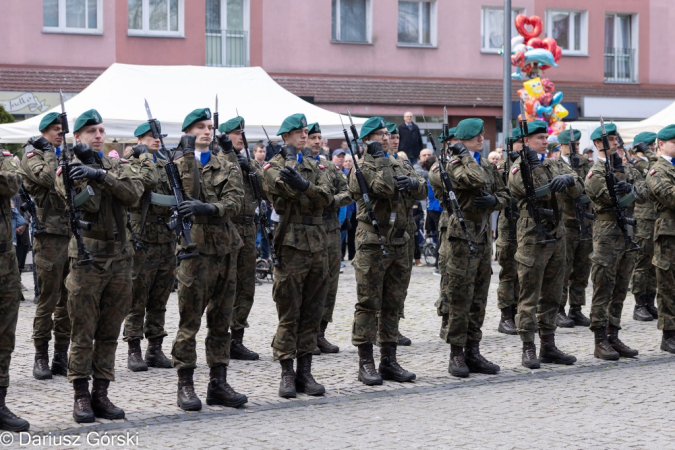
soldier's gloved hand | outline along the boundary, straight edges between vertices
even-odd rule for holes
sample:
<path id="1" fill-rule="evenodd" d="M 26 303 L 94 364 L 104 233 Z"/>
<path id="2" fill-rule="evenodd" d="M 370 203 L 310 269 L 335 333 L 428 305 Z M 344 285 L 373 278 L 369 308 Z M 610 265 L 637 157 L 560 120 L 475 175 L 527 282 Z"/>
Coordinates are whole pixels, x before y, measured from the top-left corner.
<path id="1" fill-rule="evenodd" d="M 251 172 L 251 167 L 250 165 L 247 157 L 241 154 L 237 154 L 237 158 L 240 166 L 243 172 L 247 174 Z"/>
<path id="2" fill-rule="evenodd" d="M 145 153 L 149 153 L 149 149 L 146 145 L 140 144 L 132 147 L 133 155 L 136 158 L 140 158 L 141 155 Z"/>
<path id="3" fill-rule="evenodd" d="M 649 150 L 649 146 L 643 142 L 641 142 L 635 145 L 636 152 L 640 152 L 644 154 L 646 154 Z"/>
<path id="4" fill-rule="evenodd" d="M 301 152 L 303 156 L 303 157 L 311 159 L 314 157 L 310 148 L 304 147 Z"/>
<path id="5" fill-rule="evenodd" d="M 497 201 L 496 197 L 486 192 L 481 192 L 482 196 L 478 196 L 474 199 L 473 206 L 482 209 L 491 209 L 496 205 Z"/>
<path id="6" fill-rule="evenodd" d="M 371 142 L 371 143 L 367 145 L 367 152 L 374 158 L 381 158 L 385 157 L 385 153 L 383 148 L 380 142 Z"/>
<path id="7" fill-rule="evenodd" d="M 296 159 L 297 161 L 297 149 L 295 146 L 291 145 L 285 145 L 280 149 L 280 153 L 285 160 L 291 160 Z"/>
<path id="8" fill-rule="evenodd" d="M 415 178 L 402 175 L 395 175 L 393 177 L 396 181 L 398 190 L 403 191 L 411 191 L 419 189 L 419 181 Z"/>
<path id="9" fill-rule="evenodd" d="M 455 143 L 449 147 L 449 149 L 452 153 L 462 158 L 470 155 L 470 153 L 468 149 L 464 144 L 460 142 Z"/>
<path id="10" fill-rule="evenodd" d="M 181 202 L 178 206 L 178 213 L 185 216 L 212 216 L 216 211 L 215 206 L 209 203 L 205 203 L 198 200 L 191 199 Z"/>
<path id="11" fill-rule="evenodd" d="M 281 180 L 292 188 L 301 192 L 303 192 L 307 190 L 309 186 L 309 182 L 302 177 L 293 167 L 285 166 L 280 172 L 280 176 Z"/>
<path id="12" fill-rule="evenodd" d="M 527 153 L 527 157 L 530 164 L 533 169 L 542 165 L 540 158 L 540 156 L 537 152 L 533 150 L 528 148 Z"/>
<path id="13" fill-rule="evenodd" d="M 573 186 L 575 182 L 574 177 L 570 174 L 562 174 L 553 178 L 550 182 L 550 189 L 554 192 L 560 192 L 569 187 Z"/>
<path id="14" fill-rule="evenodd" d="M 54 150 L 52 145 L 47 139 L 42 136 L 34 136 L 29 139 L 27 143 L 36 148 L 45 151 L 52 151 Z"/>
<path id="15" fill-rule="evenodd" d="M 618 181 L 615 185 L 615 190 L 618 195 L 623 195 L 627 194 L 632 191 L 633 187 L 631 184 L 625 181 Z"/>
<path id="16" fill-rule="evenodd" d="M 515 162 L 520 156 L 520 153 L 515 151 L 512 151 L 510 154 L 510 156 L 511 162 Z"/>
<path id="17" fill-rule="evenodd" d="M 188 134 L 183 134 L 179 142 L 178 148 L 182 149 L 183 153 L 190 153 L 195 151 L 196 136 Z"/>
<path id="18" fill-rule="evenodd" d="M 579 167 L 581 163 L 581 159 L 579 155 L 575 154 L 570 154 L 569 157 L 570 161 L 570 165 L 573 167 Z"/>
<path id="19" fill-rule="evenodd" d="M 73 151 L 75 155 L 82 163 L 87 164 L 96 164 L 95 154 L 90 146 L 82 143 L 78 143 L 73 147 Z"/>
<path id="20" fill-rule="evenodd" d="M 102 169 L 98 169 L 84 165 L 80 163 L 75 162 L 70 164 L 70 177 L 72 180 L 76 180 L 85 178 L 93 180 L 98 182 L 102 182 L 106 175 L 106 171 Z"/>
<path id="21" fill-rule="evenodd" d="M 623 165 L 623 161 L 621 157 L 618 153 L 614 152 L 610 156 L 612 163 L 613 168 L 615 172 L 625 173 L 625 168 Z"/>
<path id="22" fill-rule="evenodd" d="M 233 145 L 231 140 L 227 134 L 224 133 L 220 135 L 217 138 L 218 143 L 224 154 L 225 153 L 229 153 L 233 151 Z"/>

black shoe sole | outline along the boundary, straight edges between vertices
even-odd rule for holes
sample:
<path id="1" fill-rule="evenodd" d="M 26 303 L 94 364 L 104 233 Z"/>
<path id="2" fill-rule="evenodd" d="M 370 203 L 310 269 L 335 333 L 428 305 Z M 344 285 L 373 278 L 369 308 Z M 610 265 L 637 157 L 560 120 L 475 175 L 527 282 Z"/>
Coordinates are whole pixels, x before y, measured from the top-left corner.
<path id="1" fill-rule="evenodd" d="M 563 324 L 556 322 L 556 326 L 559 328 L 574 328 L 575 326 L 575 324 L 573 320 L 571 323 Z"/>
<path id="2" fill-rule="evenodd" d="M 533 370 L 540 369 L 541 365 L 541 359 L 540 362 L 533 364 L 531 364 L 521 363 L 522 366 L 528 369 Z"/>
<path id="3" fill-rule="evenodd" d="M 199 404 L 191 405 L 181 405 L 180 401 L 177 400 L 177 406 L 181 409 L 185 411 L 200 411 L 202 408 L 201 401 Z"/>
<path id="4" fill-rule="evenodd" d="M 163 365 L 159 364 L 149 363 L 146 361 L 148 368 L 170 369 L 173 368 L 171 364 L 167 365 Z"/>
<path id="5" fill-rule="evenodd" d="M 231 354 L 230 357 L 231 360 L 238 360 L 251 361 L 255 361 L 259 360 L 259 355 L 255 353 L 255 356 L 241 355 L 240 354 L 234 355 Z"/>
<path id="6" fill-rule="evenodd" d="M 412 345 L 412 341 L 409 339 L 405 340 L 399 340 L 398 343 L 399 346 L 410 346 Z"/>
<path id="7" fill-rule="evenodd" d="M 61 368 L 61 366 L 54 367 L 56 366 L 52 365 L 51 371 L 53 376 L 67 376 L 67 368 Z"/>
<path id="8" fill-rule="evenodd" d="M 215 405 L 228 407 L 237 408 L 242 406 L 249 401 L 245 395 L 243 399 L 236 401 L 229 402 L 220 400 L 220 399 L 211 398 L 207 396 L 206 401 L 207 405 L 211 406 Z"/>
<path id="9" fill-rule="evenodd" d="M 172 368 L 172 362 L 171 360 L 167 358 L 161 362 L 162 363 L 155 361 L 152 357 L 148 358 L 147 355 L 144 360 L 146 364 L 148 367 L 165 369 L 163 368 Z"/>
<path id="10" fill-rule="evenodd" d="M 33 373 L 33 377 L 37 380 L 46 380 L 54 378 L 52 377 L 53 373 L 50 373 L 47 375 L 36 376 L 35 373 Z"/>
<path id="11" fill-rule="evenodd" d="M 369 381 L 369 382 L 363 380 L 363 379 L 359 374 L 358 379 L 358 380 L 367 386 L 371 386 L 382 385 L 383 383 L 383 379 L 381 378 L 378 380 Z"/>
<path id="12" fill-rule="evenodd" d="M 634 314 L 633 316 L 633 320 L 644 322 L 649 322 L 654 320 L 654 319 L 651 315 L 647 318 L 648 317 L 639 317 Z"/>
<path id="13" fill-rule="evenodd" d="M 118 415 L 100 413 L 100 414 L 95 411 L 94 412 L 94 416 L 97 418 L 101 418 L 111 420 L 120 420 L 125 418 L 125 413 L 123 410 L 121 414 L 116 414 Z"/>
<path id="14" fill-rule="evenodd" d="M 517 330 L 509 331 L 508 331 L 501 326 L 501 323 L 497 330 L 498 332 L 509 335 L 518 335 Z"/>
<path id="15" fill-rule="evenodd" d="M 584 327 L 589 327 L 590 325 L 590 321 L 587 322 L 583 321 L 578 321 L 573 319 L 575 324 L 575 326 Z"/>
<path id="16" fill-rule="evenodd" d="M 131 365 L 128 364 L 127 366 L 130 371 L 135 372 L 144 372 L 148 370 L 148 368 L 147 363 L 144 367 L 142 366 L 138 368 L 132 368 Z"/>
<path id="17" fill-rule="evenodd" d="M 541 363 L 549 364 L 566 365 L 572 365 L 576 363 L 577 362 L 576 358 L 574 361 L 568 360 L 570 361 L 565 361 L 556 359 L 548 358 L 544 358 L 540 357 L 539 359 Z"/>
<path id="18" fill-rule="evenodd" d="M 325 394 L 325 389 L 323 386 L 320 390 L 312 391 L 308 391 L 303 387 L 296 385 L 296 392 L 299 393 L 303 393 L 307 395 L 314 396 L 321 396 Z"/>
<path id="19" fill-rule="evenodd" d="M 380 372 L 380 376 L 381 376 L 383 380 L 389 381 L 404 382 L 411 382 L 415 380 L 416 378 L 416 374 L 412 373 L 411 372 L 411 376 L 405 377 L 398 377 L 386 373 Z"/>
<path id="20" fill-rule="evenodd" d="M 73 415 L 73 419 L 78 423 L 91 423 L 95 422 L 95 417 L 94 415 L 88 416 L 83 416 L 78 419 L 78 418 L 74 413 Z"/>
<path id="21" fill-rule="evenodd" d="M 296 398 L 297 398 L 297 392 L 293 392 L 293 393 L 290 392 L 286 393 L 282 393 L 280 392 L 278 393 L 279 397 L 287 399 Z"/>
<path id="22" fill-rule="evenodd" d="M 598 359 L 609 361 L 617 361 L 620 359 L 620 355 L 618 353 L 617 356 L 611 355 L 613 356 L 600 356 L 596 353 L 594 351 L 594 357 Z"/>
<path id="23" fill-rule="evenodd" d="M 322 354 L 326 353 L 327 354 L 334 354 L 339 353 L 339 347 L 335 346 L 335 348 L 327 348 L 321 347 L 319 346 L 318 348 Z"/>
<path id="24" fill-rule="evenodd" d="M 672 354 L 675 354 L 675 349 L 669 350 L 666 346 L 662 344 L 660 347 L 661 350 Z"/>
<path id="25" fill-rule="evenodd" d="M 497 366 L 495 369 L 483 369 L 476 367 L 470 366 L 472 365 L 467 364 L 470 373 L 479 374 L 495 375 L 499 373 L 501 368 Z"/>

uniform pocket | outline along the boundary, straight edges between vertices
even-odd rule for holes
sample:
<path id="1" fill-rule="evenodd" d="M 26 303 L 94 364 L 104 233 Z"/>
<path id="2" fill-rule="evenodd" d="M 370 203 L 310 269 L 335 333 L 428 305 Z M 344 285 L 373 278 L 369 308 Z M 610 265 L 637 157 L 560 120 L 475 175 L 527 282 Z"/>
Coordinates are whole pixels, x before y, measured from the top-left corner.
<path id="1" fill-rule="evenodd" d="M 534 247 L 530 245 L 525 245 L 527 246 L 519 247 L 513 258 L 518 262 L 528 267 L 533 267 L 535 262 Z"/>
<path id="2" fill-rule="evenodd" d="M 36 254 L 34 260 L 36 265 L 42 269 L 46 271 L 51 271 L 53 267 L 53 263 L 47 260 L 39 254 Z"/>
<path id="3" fill-rule="evenodd" d="M 70 272 L 66 278 L 65 281 L 65 286 L 70 293 L 74 295 L 78 295 L 80 291 L 81 287 L 73 280 L 74 274 L 73 276 L 73 272 Z"/>
<path id="4" fill-rule="evenodd" d="M 190 287 L 193 283 L 195 278 L 186 274 L 185 274 L 181 267 L 183 266 L 179 266 L 176 271 L 175 274 L 178 281 L 187 287 Z"/>

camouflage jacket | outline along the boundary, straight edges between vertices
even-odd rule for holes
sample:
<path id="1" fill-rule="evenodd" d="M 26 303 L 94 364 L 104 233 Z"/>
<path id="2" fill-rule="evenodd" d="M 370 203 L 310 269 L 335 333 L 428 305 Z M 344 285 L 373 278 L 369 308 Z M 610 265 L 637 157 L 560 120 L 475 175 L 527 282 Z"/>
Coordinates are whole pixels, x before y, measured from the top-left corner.
<path id="1" fill-rule="evenodd" d="M 675 166 L 664 158 L 660 156 L 648 173 L 646 181 L 658 215 L 655 225 L 654 236 L 655 240 L 662 236 L 675 236 Z M 655 256 L 653 262 L 657 267 L 664 270 L 668 270 L 675 261 L 664 261 Z"/>
<path id="2" fill-rule="evenodd" d="M 12 154 L 8 151 L 0 149 L 0 244 L 4 247 L 4 251 L 14 251 L 13 239 L 12 216 L 10 199 L 19 191 L 22 180 L 20 169 L 16 163 Z"/>
<path id="3" fill-rule="evenodd" d="M 663 158 L 658 158 L 653 152 L 649 152 L 643 157 L 638 155 L 633 159 L 634 166 L 637 171 L 643 178 L 647 177 L 650 170 L 657 161 Z M 648 197 L 644 203 L 640 203 L 635 206 L 634 217 L 637 219 L 656 220 L 657 216 L 654 204 Z"/>
<path id="4" fill-rule="evenodd" d="M 559 154 L 556 159 L 574 171 L 582 181 L 585 179 L 593 163 L 593 159 L 579 154 L 580 163 L 578 168 L 573 168 L 571 164 L 570 157 Z M 564 196 L 563 213 L 566 226 L 573 226 L 577 228 L 579 227 L 576 217 L 574 206 L 576 200 L 569 196 Z M 591 212 L 591 203 L 585 203 L 585 212 Z M 585 202 L 589 202 L 587 198 Z M 581 195 L 585 195 L 585 192 Z"/>
<path id="5" fill-rule="evenodd" d="M 338 213 L 340 207 L 348 205 L 353 202 L 348 187 L 348 179 L 346 174 L 335 166 L 332 162 L 321 160 L 316 162 L 323 165 L 327 168 L 325 172 L 331 189 L 331 201 L 324 209 L 324 227 L 327 231 L 333 231 L 340 228 Z"/>
<path id="6" fill-rule="evenodd" d="M 237 224 L 239 232 L 242 237 L 255 235 L 256 229 L 254 219 L 258 205 L 254 192 L 250 176 L 242 171 L 241 171 L 244 194 L 242 208 L 237 216 L 233 217 L 233 222 Z M 261 168 L 255 160 L 251 159 L 250 162 L 251 167 L 255 172 L 257 177 L 258 187 L 262 196 L 263 188 L 263 182 L 262 184 L 263 174 Z M 227 153 L 220 154 L 231 163 L 236 165 L 240 168 L 236 152 L 232 151 Z"/>
<path id="7" fill-rule="evenodd" d="M 424 194 L 426 200 L 428 188 L 427 179 L 416 171 L 409 161 L 403 158 L 398 158 L 392 156 L 394 164 L 399 165 L 404 175 L 417 179 L 421 189 L 424 185 Z M 404 201 L 408 212 L 408 226 L 407 230 L 412 240 L 413 234 L 417 227 L 413 215 L 413 209 L 416 208 L 415 203 L 418 199 L 413 197 L 409 191 L 407 192 L 401 192 Z"/>

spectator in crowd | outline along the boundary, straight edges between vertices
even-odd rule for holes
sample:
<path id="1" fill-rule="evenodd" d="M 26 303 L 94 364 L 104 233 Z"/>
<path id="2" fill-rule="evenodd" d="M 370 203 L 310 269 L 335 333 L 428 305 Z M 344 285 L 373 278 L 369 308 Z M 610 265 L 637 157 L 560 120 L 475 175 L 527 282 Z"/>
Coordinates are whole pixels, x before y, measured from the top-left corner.
<path id="1" fill-rule="evenodd" d="M 343 165 L 343 169 L 347 175 L 349 173 L 353 167 L 353 159 L 351 155 L 349 154 L 345 154 L 345 156 Z"/>
<path id="2" fill-rule="evenodd" d="M 414 165 L 414 169 L 418 172 L 420 176 L 425 177 L 423 178 L 428 179 L 428 170 L 423 170 L 423 163 L 429 158 L 433 155 L 432 150 L 426 148 L 420 151 L 418 162 Z"/>
<path id="3" fill-rule="evenodd" d="M 493 151 L 489 153 L 488 158 L 488 159 L 491 163 L 496 164 L 501 160 L 501 155 L 497 151 Z"/>
<path id="4" fill-rule="evenodd" d="M 253 152 L 253 156 L 255 160 L 261 168 L 264 164 L 266 155 L 266 150 L 264 145 L 260 142 L 254 146 Z"/>
<path id="5" fill-rule="evenodd" d="M 16 253 L 19 272 L 23 272 L 27 253 L 30 248 L 30 240 L 28 227 L 28 223 L 24 217 L 20 212 L 17 206 L 22 203 L 18 194 L 10 200 L 12 228 L 13 232 L 13 241 Z M 22 292 L 28 289 L 21 282 L 21 301 L 25 300 Z"/>
<path id="6" fill-rule="evenodd" d="M 398 152 L 397 153 L 397 158 L 400 158 L 405 160 L 410 161 L 409 157 L 408 157 L 407 153 L 403 152 L 404 151 L 400 151 Z"/>
<path id="7" fill-rule="evenodd" d="M 583 152 L 584 156 L 585 156 L 592 159 L 594 154 L 594 152 L 593 148 L 587 147 L 589 148 L 585 148 Z"/>
<path id="8" fill-rule="evenodd" d="M 278 153 L 281 148 L 281 145 L 279 145 L 277 140 L 271 140 L 268 144 L 266 148 L 266 154 L 265 161 L 269 161 L 276 153 Z"/>
<path id="9" fill-rule="evenodd" d="M 321 153 L 328 157 L 330 155 L 332 155 L 332 150 L 328 145 L 328 139 L 324 139 L 326 138 L 322 139 L 322 149 Z"/>
<path id="10" fill-rule="evenodd" d="M 425 229 L 428 236 L 433 237 L 436 244 L 436 260 L 438 260 L 438 252 L 440 245 L 438 238 L 439 227 L 438 226 L 443 209 L 440 201 L 435 198 L 433 189 L 427 178 L 428 189 L 427 208 L 427 214 L 425 224 Z M 437 161 L 436 157 L 432 155 L 424 161 L 422 168 L 428 172 Z M 436 269 L 438 266 L 438 262 L 436 262 Z"/>
<path id="11" fill-rule="evenodd" d="M 420 129 L 413 121 L 413 113 L 408 111 L 404 115 L 404 122 L 399 127 L 400 142 L 399 147 L 399 153 L 402 151 L 406 152 L 412 165 L 416 164 L 419 158 L 420 152 L 424 147 L 422 136 Z"/>
<path id="12" fill-rule="evenodd" d="M 425 266 L 421 261 L 421 257 L 420 242 L 422 238 L 422 233 L 423 227 L 422 223 L 424 220 L 424 210 L 422 204 L 418 199 L 413 203 L 412 214 L 416 225 L 413 238 L 414 240 L 414 265 L 418 267 Z"/>
<path id="13" fill-rule="evenodd" d="M 347 152 L 348 148 L 348 142 L 344 140 L 341 143 L 341 149 Z"/>
<path id="14" fill-rule="evenodd" d="M 120 157 L 117 151 L 115 150 L 111 150 L 108 154 L 109 157 L 112 158 L 120 159 Z"/>
<path id="15" fill-rule="evenodd" d="M 339 149 L 334 152 L 333 151 L 332 160 L 333 163 L 338 169 L 343 170 L 344 166 L 344 163 L 346 155 L 345 151 L 343 149 Z"/>
<path id="16" fill-rule="evenodd" d="M 499 159 L 500 161 L 503 157 L 503 147 L 498 147 L 493 150 L 499 154 Z"/>

